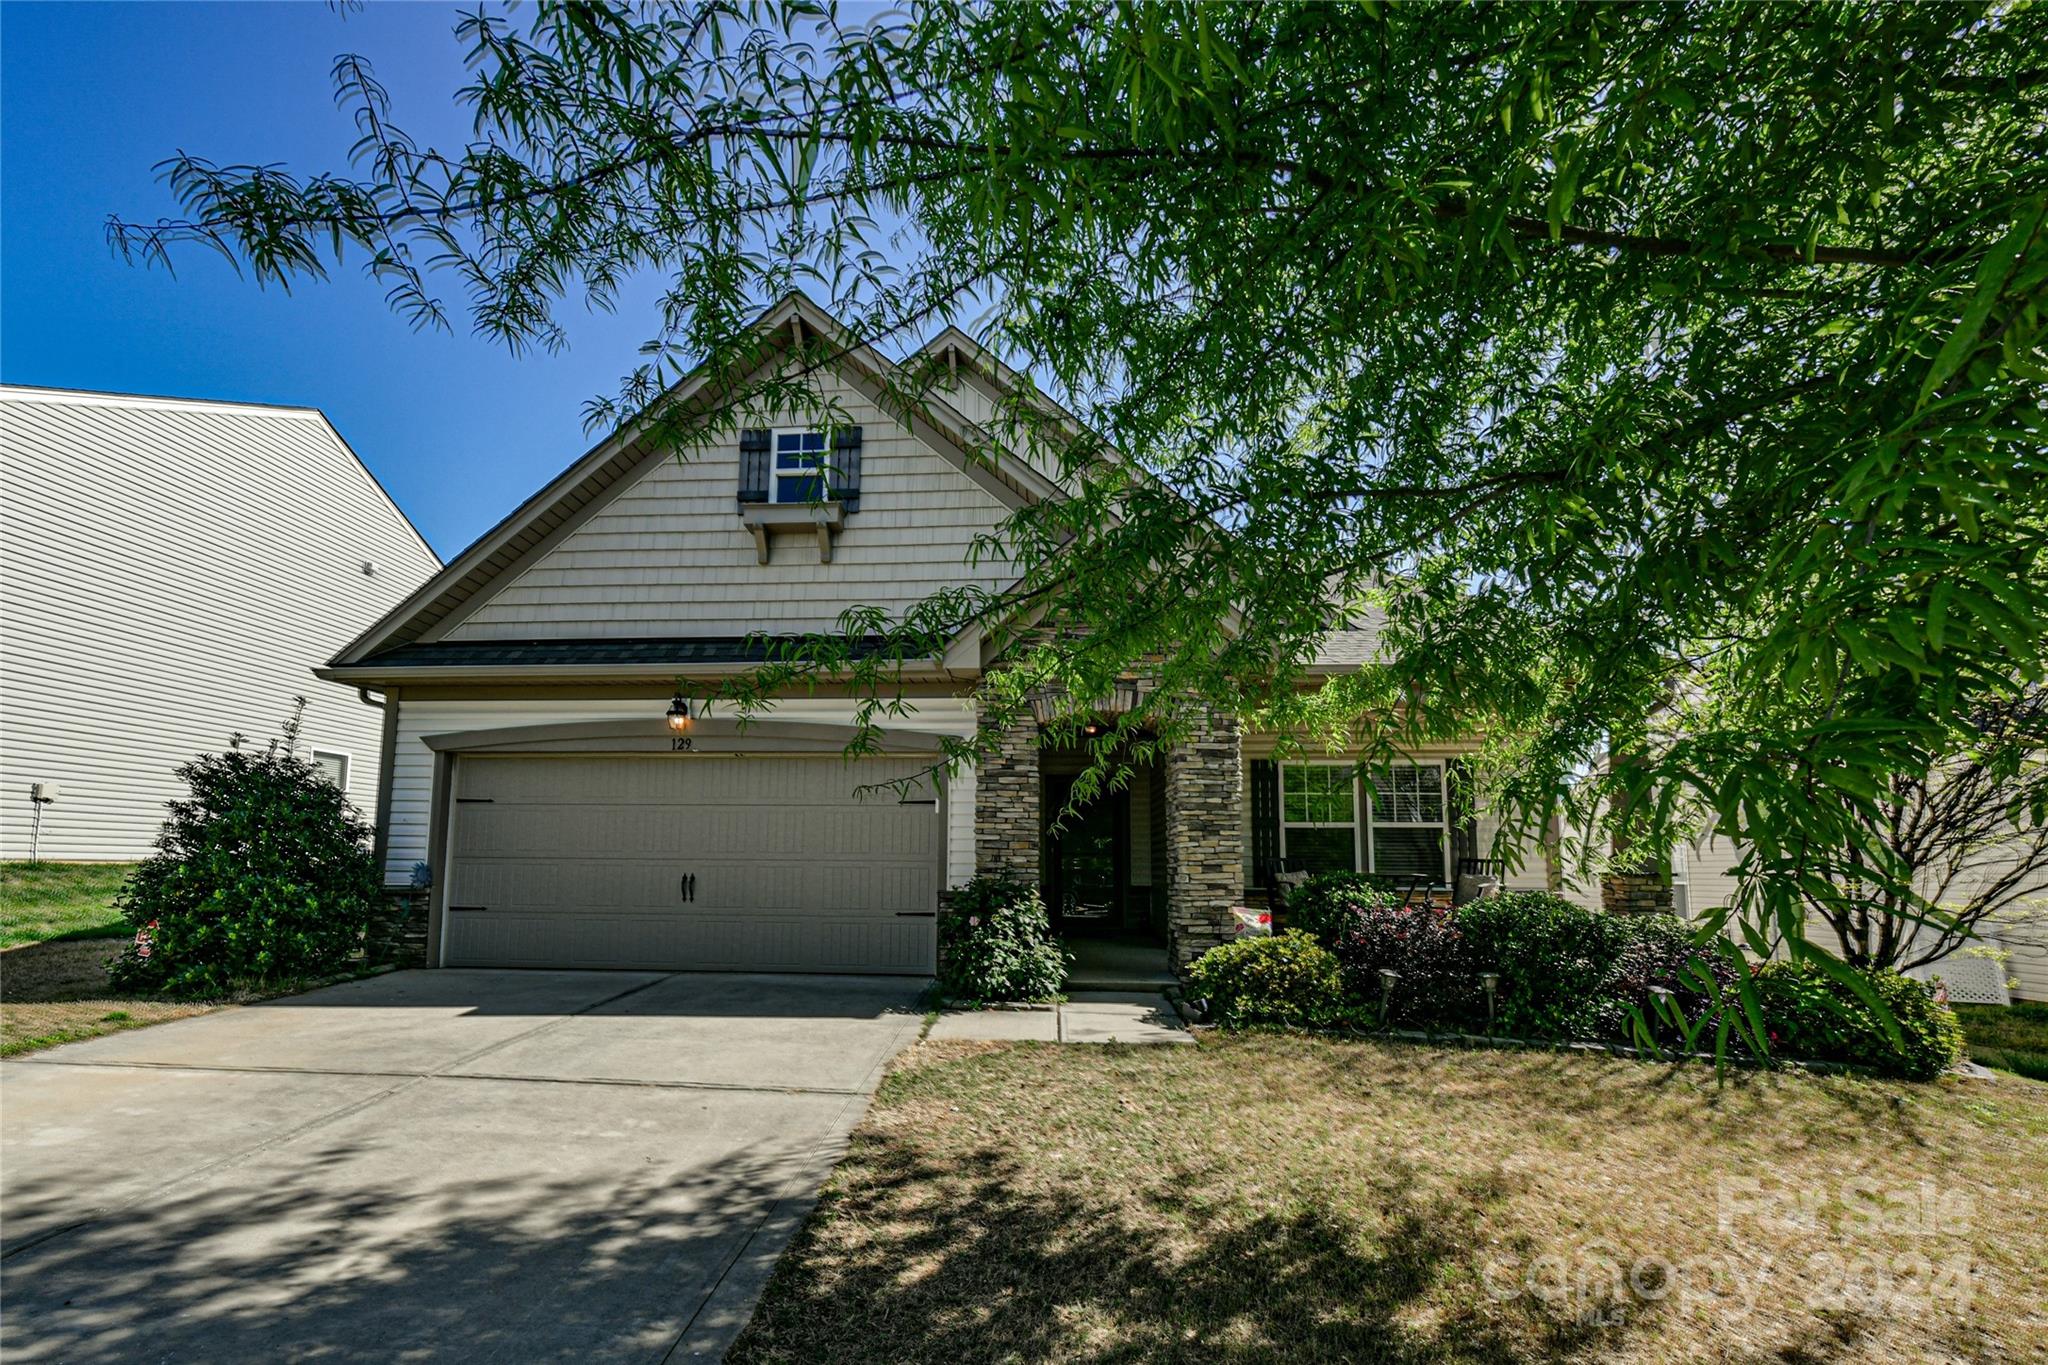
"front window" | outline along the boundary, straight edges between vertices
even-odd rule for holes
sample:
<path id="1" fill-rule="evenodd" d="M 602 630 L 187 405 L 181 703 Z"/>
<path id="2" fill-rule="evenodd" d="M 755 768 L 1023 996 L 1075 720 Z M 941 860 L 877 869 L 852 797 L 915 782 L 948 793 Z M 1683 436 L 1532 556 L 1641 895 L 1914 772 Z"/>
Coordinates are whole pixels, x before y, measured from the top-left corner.
<path id="1" fill-rule="evenodd" d="M 1373 872 L 1386 875 L 1424 877 L 1434 883 L 1446 880 L 1446 807 L 1443 764 L 1401 764 L 1374 776 L 1371 819 L 1371 864 Z"/>
<path id="2" fill-rule="evenodd" d="M 350 765 L 350 756 L 342 752 L 316 749 L 311 750 L 312 763 L 317 770 L 338 788 L 345 792 L 349 789 Z"/>
<path id="3" fill-rule="evenodd" d="M 1286 764 L 1282 766 L 1282 853 L 1290 869 L 1313 873 L 1356 870 L 1358 853 L 1355 769 L 1349 764 Z"/>
<path id="4" fill-rule="evenodd" d="M 827 447 L 825 434 L 820 431 L 789 430 L 775 432 L 773 452 L 773 500 L 778 503 L 807 503 L 824 501 L 827 496 Z"/>

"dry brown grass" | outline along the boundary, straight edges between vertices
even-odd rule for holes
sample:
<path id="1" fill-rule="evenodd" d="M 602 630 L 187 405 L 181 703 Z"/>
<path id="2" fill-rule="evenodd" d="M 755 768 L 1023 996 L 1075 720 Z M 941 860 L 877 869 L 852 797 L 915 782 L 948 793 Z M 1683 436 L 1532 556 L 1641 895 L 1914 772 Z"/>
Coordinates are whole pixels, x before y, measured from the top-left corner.
<path id="1" fill-rule="evenodd" d="M 2041 1213 L 2048 1181 L 2048 1087 L 2017 1079 L 1918 1086 L 1855 1079 L 1713 1073 L 1587 1056 L 1471 1051 L 1268 1035 L 1211 1040 L 1196 1049 L 922 1044 L 901 1060 L 734 1353 L 734 1361 L 1233 1360 L 2036 1360 L 2048 1355 L 2048 1251 Z M 1764 1205 L 1722 1224 L 1724 1195 Z M 1892 1196 L 1933 1190 L 1935 1218 Z"/>
<path id="2" fill-rule="evenodd" d="M 174 1001 L 120 994 L 108 984 L 105 962 L 122 948 L 122 940 L 87 939 L 46 942 L 0 952 L 0 1057 L 207 1012 L 228 1002 Z"/>

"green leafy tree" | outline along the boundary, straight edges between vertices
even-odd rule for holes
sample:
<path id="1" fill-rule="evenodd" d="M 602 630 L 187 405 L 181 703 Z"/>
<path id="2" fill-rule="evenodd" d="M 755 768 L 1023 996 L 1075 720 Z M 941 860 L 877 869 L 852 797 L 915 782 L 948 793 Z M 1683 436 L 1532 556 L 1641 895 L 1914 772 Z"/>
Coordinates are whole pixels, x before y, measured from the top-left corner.
<path id="1" fill-rule="evenodd" d="M 837 352 L 962 324 L 1029 377 L 989 424 L 991 455 L 1056 467 L 1071 496 L 1011 515 L 992 540 L 1022 568 L 1007 590 L 942 592 L 899 618 L 860 610 L 731 693 L 743 703 L 820 669 L 851 678 L 879 718 L 893 701 L 893 663 L 980 619 L 1011 645 L 1012 670 L 987 686 L 999 718 L 1035 688 L 1086 701 L 1141 664 L 1161 685 L 1099 742 L 1178 731 L 1192 698 L 1384 753 L 1451 734 L 1488 736 L 1482 771 L 1513 839 L 1567 807 L 1589 819 L 1620 804 L 1652 845 L 1704 818 L 1757 850 L 1743 929 L 1803 941 L 1803 896 L 1853 856 L 1894 877 L 1871 832 L 1888 782 L 1930 768 L 1950 721 L 2041 681 L 2047 612 L 2043 304 L 2048 281 L 2048 10 L 2034 4 L 1450 5 L 928 3 L 852 11 L 799 3 L 555 4 L 464 16 L 471 139 L 436 149 L 408 137 L 364 59 L 341 58 L 337 86 L 361 133 L 349 170 L 316 173 L 178 157 L 164 166 L 183 217 L 110 226 L 117 248 L 149 262 L 198 245 L 285 284 L 357 254 L 416 326 L 471 325 L 513 348 L 561 345 L 560 308 L 612 304 L 636 277 L 664 285 L 642 358 L 588 417 L 685 442 L 733 421 L 664 398 L 698 364 L 733 375 L 732 399 L 829 409 L 812 380 Z M 828 300 L 849 329 L 758 375 L 753 312 L 797 285 Z M 1371 619 L 1383 633 L 1381 661 L 1334 679 L 1308 667 L 1333 626 Z M 938 374 L 908 367 L 890 402 L 927 402 Z M 857 657 L 848 640 L 881 632 L 901 647 Z M 1602 748 L 1635 758 L 1577 781 Z"/>
<path id="2" fill-rule="evenodd" d="M 176 770 L 191 796 L 171 803 L 153 855 L 136 869 L 116 903 L 137 931 L 135 939 L 112 966 L 113 979 L 124 988 L 202 995 L 297 981 L 339 969 L 361 947 L 365 929 L 379 902 L 379 884 L 370 844 L 370 828 L 333 781 L 296 752 L 303 698 L 280 734 L 261 749 L 248 748 L 238 734 L 222 753 L 202 755 Z"/>

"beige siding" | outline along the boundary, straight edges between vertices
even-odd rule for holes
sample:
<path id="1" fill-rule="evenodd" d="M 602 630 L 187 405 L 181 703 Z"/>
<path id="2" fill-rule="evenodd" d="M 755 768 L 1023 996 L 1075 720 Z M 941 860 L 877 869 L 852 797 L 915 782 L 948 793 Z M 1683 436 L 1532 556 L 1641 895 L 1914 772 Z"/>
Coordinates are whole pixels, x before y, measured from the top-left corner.
<path id="1" fill-rule="evenodd" d="M 770 564 L 758 564 L 754 541 L 737 516 L 738 459 L 736 437 L 678 457 L 657 457 L 618 494 L 553 548 L 538 556 L 473 609 L 439 628 L 433 637 L 461 640 L 659 636 L 715 636 L 831 630 L 847 607 L 870 605 L 898 615 L 939 587 L 963 582 L 1001 588 L 1017 576 L 1007 560 L 969 564 L 975 539 L 995 526 L 1006 512 L 995 498 L 841 382 L 833 395 L 863 427 L 862 499 L 836 538 L 831 562 L 822 564 L 814 535 L 775 533 Z"/>
<path id="2" fill-rule="evenodd" d="M 1006 433 L 997 430 L 998 423 L 1008 424 L 996 386 L 982 375 L 963 365 L 955 382 L 941 385 L 937 395 L 973 426 L 993 440 Z M 1057 458 L 1051 453 L 1043 450 L 1017 457 L 1031 470 L 1051 483 L 1063 484 Z"/>
<path id="3" fill-rule="evenodd" d="M 1718 835 L 1702 834 L 1691 841 L 1687 849 L 1688 901 L 1691 912 L 1697 914 L 1707 910 L 1730 906 L 1735 902 L 1738 886 L 1733 870 L 1740 857 L 1735 841 Z"/>
<path id="4" fill-rule="evenodd" d="M 425 736 L 479 730 L 654 715 L 660 704 L 642 700 L 401 700 L 392 776 L 391 822 L 386 871 L 387 885 L 409 883 L 415 864 L 427 859 L 434 754 L 422 741 Z M 973 875 L 974 774 L 971 770 L 953 775 L 947 784 L 947 885 L 957 885 Z M 901 727 L 931 733 L 966 735 L 973 730 L 973 710 L 966 700 L 947 698 L 924 701 Z M 789 699 L 776 706 L 774 719 L 845 725 L 854 719 L 855 703 L 841 699 Z"/>
<path id="5" fill-rule="evenodd" d="M 352 688 L 318 682 L 310 672 L 425 581 L 439 563 L 319 413 L 313 411 L 7 388 L 0 391 L 0 857 L 27 857 L 33 816 L 29 784 L 56 781 L 62 794 L 43 814 L 40 855 L 53 860 L 134 859 L 149 850 L 167 802 L 185 794 L 172 768 L 240 732 L 260 741 L 276 733 L 296 694 L 309 697 L 304 744 L 349 754 L 349 793 L 367 814 L 376 808 L 382 712 L 361 702 Z"/>
<path id="6" fill-rule="evenodd" d="M 2002 948 L 2012 954 L 2006 970 L 2015 996 L 2030 1000 L 2048 1000 L 2048 886 L 2041 887 L 2029 899 L 2031 904 L 1998 924 L 1986 926 L 1984 947 Z M 1733 904 L 1738 887 L 1733 871 L 1740 855 L 1735 841 L 1716 836 L 1702 836 L 1692 844 L 1689 857 L 1692 913 Z M 1820 918 L 1810 916 L 1806 931 L 1810 940 L 1834 950 L 1838 948 L 1832 929 Z M 1954 889 L 1959 895 L 1967 891 L 1969 873 Z M 1932 888 L 1923 888 L 1923 894 L 1932 894 Z"/>

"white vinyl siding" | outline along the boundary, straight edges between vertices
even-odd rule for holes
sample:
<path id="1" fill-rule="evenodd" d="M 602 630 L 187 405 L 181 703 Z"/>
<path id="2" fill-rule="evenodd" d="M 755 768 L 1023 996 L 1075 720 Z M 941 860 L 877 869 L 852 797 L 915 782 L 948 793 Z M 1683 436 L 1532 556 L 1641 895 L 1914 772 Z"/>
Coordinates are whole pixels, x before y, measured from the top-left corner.
<path id="1" fill-rule="evenodd" d="M 429 637 L 462 640 L 746 635 L 833 629 L 846 607 L 870 605 L 899 615 L 940 587 L 958 584 L 1006 587 L 1019 571 L 1001 556 L 975 557 L 975 542 L 1007 515 L 1003 504 L 840 379 L 825 380 L 851 421 L 863 425 L 861 506 L 835 534 L 831 562 L 822 564 L 814 537 L 771 535 L 771 562 L 760 565 L 752 536 L 737 517 L 738 437 L 732 433 L 699 449 L 653 457 L 621 490 L 553 548 L 535 557 L 474 607 L 429 633 Z"/>
<path id="2" fill-rule="evenodd" d="M 391 781 L 390 831 L 384 881 L 393 887 L 411 883 L 414 865 L 427 859 L 434 752 L 421 741 L 425 736 L 479 730 L 661 715 L 668 699 L 449 700 L 401 698 Z M 952 775 L 946 782 L 947 850 L 946 885 L 955 887 L 973 876 L 975 777 L 971 768 Z M 897 723 L 900 728 L 930 733 L 971 735 L 974 724 L 972 703 L 966 698 L 933 698 L 914 704 L 913 716 Z M 774 720 L 835 724 L 852 723 L 857 704 L 846 699 L 794 698 L 781 701 L 771 714 Z M 715 708 L 700 713 L 708 718 L 720 714 Z"/>
<path id="3" fill-rule="evenodd" d="M 438 567 L 436 559 L 319 413 L 309 410 L 0 388 L 0 690 L 6 701 L 5 743 L 0 745 L 0 857 L 27 857 L 33 811 L 26 792 L 33 781 L 58 781 L 63 794 L 44 810 L 39 853 L 51 860 L 130 860 L 148 852 L 169 801 L 187 794 L 172 769 L 201 752 L 222 750 L 236 732 L 259 744 L 276 735 L 297 695 L 309 698 L 300 745 L 352 754 L 351 793 L 372 814 L 383 713 L 345 686 L 318 682 L 310 672 L 418 587 Z"/>

